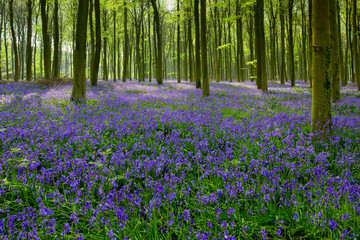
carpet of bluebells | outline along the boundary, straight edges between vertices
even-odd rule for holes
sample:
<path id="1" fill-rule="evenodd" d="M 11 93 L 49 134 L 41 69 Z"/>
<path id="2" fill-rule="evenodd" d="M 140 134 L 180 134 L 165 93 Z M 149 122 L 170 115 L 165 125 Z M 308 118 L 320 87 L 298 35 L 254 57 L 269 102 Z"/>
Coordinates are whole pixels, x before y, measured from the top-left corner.
<path id="1" fill-rule="evenodd" d="M 168 80 L 160 87 L 153 83 L 119 83 L 101 82 L 98 87 L 87 87 L 87 105 L 76 105 L 69 103 L 72 85 L 57 85 L 46 87 L 31 83 L 16 83 L 0 84 L 0 239 L 297 239 L 354 239 L 360 237 L 360 96 L 354 87 L 342 88 L 342 100 L 332 106 L 332 135 L 322 140 L 310 133 L 311 92 L 306 83 L 298 82 L 295 88 L 275 83 L 269 84 L 269 94 L 262 94 L 253 83 L 211 83 L 212 97 L 203 98 L 193 84 Z"/>

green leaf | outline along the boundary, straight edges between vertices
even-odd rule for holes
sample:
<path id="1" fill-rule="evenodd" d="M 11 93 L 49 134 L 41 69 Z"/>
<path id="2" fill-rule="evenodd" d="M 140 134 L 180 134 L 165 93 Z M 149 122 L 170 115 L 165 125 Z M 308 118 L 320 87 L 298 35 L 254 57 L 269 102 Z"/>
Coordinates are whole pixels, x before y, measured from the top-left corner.
<path id="1" fill-rule="evenodd" d="M 11 151 L 12 154 L 19 152 L 21 152 L 21 149 L 19 148 L 12 148 Z"/>
<path id="2" fill-rule="evenodd" d="M 107 149 L 107 150 L 101 153 L 104 155 L 108 155 L 112 154 L 112 150 L 111 149 Z"/>

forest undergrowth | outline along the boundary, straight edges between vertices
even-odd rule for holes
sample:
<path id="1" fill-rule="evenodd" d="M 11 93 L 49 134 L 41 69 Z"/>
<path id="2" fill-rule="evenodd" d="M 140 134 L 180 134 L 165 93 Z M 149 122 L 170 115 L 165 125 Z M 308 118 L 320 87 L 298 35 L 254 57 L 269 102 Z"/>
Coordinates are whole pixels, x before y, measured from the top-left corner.
<path id="1" fill-rule="evenodd" d="M 360 96 L 354 87 L 342 88 L 342 101 L 332 105 L 332 133 L 322 141 L 310 132 L 311 91 L 306 83 L 298 82 L 296 88 L 276 83 L 269 84 L 269 94 L 262 94 L 253 83 L 210 83 L 212 96 L 203 98 L 190 82 L 178 84 L 168 79 L 163 86 L 137 82 L 119 83 L 101 82 L 98 87 L 87 87 L 87 105 L 75 105 L 69 102 L 72 86 L 68 84 L 48 86 L 22 83 L 0 84 L 0 235 L 3 239 L 212 239 L 354 239 L 360 236 Z"/>

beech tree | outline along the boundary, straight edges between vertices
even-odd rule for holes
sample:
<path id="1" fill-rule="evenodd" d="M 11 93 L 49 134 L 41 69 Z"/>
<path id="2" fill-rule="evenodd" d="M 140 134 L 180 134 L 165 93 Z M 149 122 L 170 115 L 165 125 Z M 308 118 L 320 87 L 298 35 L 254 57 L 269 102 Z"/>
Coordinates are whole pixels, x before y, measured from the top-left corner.
<path id="1" fill-rule="evenodd" d="M 72 93 L 71 97 L 71 101 L 78 102 L 84 102 L 86 99 L 86 49 L 87 27 L 89 2 L 90 0 L 79 0 L 78 9 L 76 28 L 76 44 L 74 52 L 74 76 Z"/>
<path id="2" fill-rule="evenodd" d="M 312 80 L 312 96 L 311 119 L 312 132 L 318 131 L 329 130 L 331 126 L 331 107 L 330 103 L 331 85 L 328 67 L 329 63 L 328 54 L 330 34 L 329 0 L 324 1 L 312 0 L 312 68 L 311 72 Z"/>

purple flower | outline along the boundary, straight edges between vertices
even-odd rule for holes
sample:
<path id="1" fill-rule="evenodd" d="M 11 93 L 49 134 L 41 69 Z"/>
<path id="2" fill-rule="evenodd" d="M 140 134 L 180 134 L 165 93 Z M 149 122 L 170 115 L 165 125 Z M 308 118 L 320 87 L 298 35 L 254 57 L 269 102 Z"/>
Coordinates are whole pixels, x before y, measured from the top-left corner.
<path id="1" fill-rule="evenodd" d="M 265 229 L 263 229 L 259 232 L 257 233 L 261 234 L 263 240 L 264 238 L 264 240 L 269 238 L 266 237 L 268 234 Z"/>
<path id="2" fill-rule="evenodd" d="M 73 220 L 74 224 L 78 224 L 78 218 L 77 220 L 78 216 L 76 212 L 73 212 L 70 216 L 69 218 Z"/>
<path id="3" fill-rule="evenodd" d="M 228 225 L 225 220 L 224 220 L 221 225 L 221 228 L 225 228 L 226 229 Z"/>
<path id="4" fill-rule="evenodd" d="M 336 228 L 338 225 L 335 221 L 329 220 L 328 219 L 329 225 L 330 230 L 336 230 Z"/>
<path id="5" fill-rule="evenodd" d="M 298 222 L 298 218 L 299 216 L 297 212 L 296 211 L 293 217 L 293 219 L 297 222 Z"/>
<path id="6" fill-rule="evenodd" d="M 189 209 L 185 209 L 183 212 L 182 216 L 185 221 L 188 221 L 190 218 L 190 210 Z"/>

